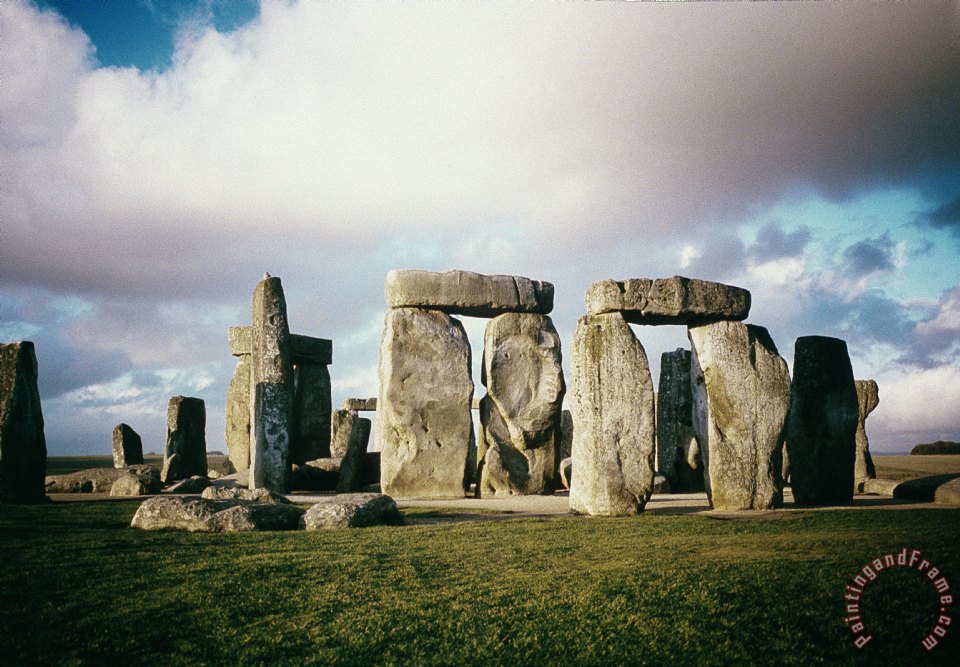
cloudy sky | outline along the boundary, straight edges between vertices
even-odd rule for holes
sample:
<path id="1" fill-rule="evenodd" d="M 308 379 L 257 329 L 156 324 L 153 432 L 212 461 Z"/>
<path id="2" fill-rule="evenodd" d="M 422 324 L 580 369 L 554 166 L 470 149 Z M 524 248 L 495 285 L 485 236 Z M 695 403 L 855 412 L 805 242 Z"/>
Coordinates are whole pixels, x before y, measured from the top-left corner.
<path id="1" fill-rule="evenodd" d="M 384 313 L 383 282 L 389 268 L 449 269 L 524 275 L 556 284 L 554 319 L 567 350 L 590 282 L 605 278 L 687 276 L 736 283 L 754 294 L 750 322 L 766 326 L 789 363 L 798 335 L 830 335 L 847 340 L 856 377 L 877 379 L 882 400 L 867 424 L 873 450 L 894 452 L 935 439 L 960 440 L 960 3 L 705 4 L 400 3 L 1 0 L 0 19 L 0 340 L 34 340 L 50 454 L 108 453 L 111 428 L 123 420 L 142 433 L 145 449 L 162 452 L 167 399 L 174 394 L 201 396 L 208 403 L 207 449 L 223 449 L 223 401 L 234 363 L 227 346 L 226 327 L 249 322 L 253 288 L 265 270 L 283 280 L 293 332 L 334 339 L 334 405 L 348 397 L 377 395 L 376 357 Z M 635 327 L 658 377 L 660 353 L 689 344 L 681 327 Z M 484 322 L 466 321 L 478 362 Z"/>

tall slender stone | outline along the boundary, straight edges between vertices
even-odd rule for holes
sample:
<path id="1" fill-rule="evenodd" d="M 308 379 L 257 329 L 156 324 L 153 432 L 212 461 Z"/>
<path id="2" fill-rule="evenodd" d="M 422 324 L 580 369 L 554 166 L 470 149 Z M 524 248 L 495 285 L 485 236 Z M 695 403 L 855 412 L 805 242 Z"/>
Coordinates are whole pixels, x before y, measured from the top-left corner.
<path id="1" fill-rule="evenodd" d="M 858 398 L 858 423 L 856 432 L 855 485 L 858 489 L 867 479 L 876 478 L 876 472 L 869 449 L 869 441 L 865 431 L 865 422 L 870 413 L 879 405 L 879 397 L 878 386 L 875 380 L 869 380 L 856 380 L 855 384 Z"/>
<path id="2" fill-rule="evenodd" d="M 116 426 L 112 433 L 112 449 L 114 468 L 123 468 L 127 466 L 140 464 L 144 463 L 141 437 L 128 424 L 122 423 Z"/>
<path id="3" fill-rule="evenodd" d="M 227 391 L 225 410 L 225 440 L 228 451 L 228 458 L 237 472 L 248 470 L 250 466 L 251 436 L 251 362 L 249 354 L 240 355 Z"/>
<path id="4" fill-rule="evenodd" d="M 395 308 L 387 311 L 379 353 L 378 440 L 381 451 L 381 484 L 383 492 L 395 498 L 430 498 L 463 497 L 472 427 L 471 402 L 474 387 L 471 377 L 471 352 L 466 333 L 461 323 L 443 312 L 411 308 Z"/>
<path id="5" fill-rule="evenodd" d="M 790 405 L 791 384 L 786 362 L 780 356 L 766 329 L 730 320 L 688 328 L 688 334 L 692 346 L 691 373 L 693 392 L 693 429 L 702 447 L 705 486 L 712 508 L 726 510 L 760 510 L 782 505 L 781 453 L 785 425 Z"/>
<path id="6" fill-rule="evenodd" d="M 357 491 L 362 480 L 372 421 L 361 417 L 354 411 L 349 411 L 351 417 L 348 422 L 343 422 L 344 429 L 349 431 L 346 449 L 343 454 L 337 486 L 337 493 L 347 493 Z"/>
<path id="7" fill-rule="evenodd" d="M 853 494 L 858 410 L 857 393 L 846 343 L 840 339 L 817 336 L 798 337 L 795 347 L 792 401 L 788 420 L 787 441 L 794 498 L 798 504 L 818 504 L 851 503 Z"/>
<path id="8" fill-rule="evenodd" d="M 691 354 L 689 350 L 679 348 L 672 352 L 666 352 L 661 355 L 661 368 L 658 388 L 657 409 L 657 469 L 668 481 L 672 492 L 698 492 L 704 490 L 703 470 L 698 442 L 693 432 L 693 402 L 691 390 Z"/>
<path id="9" fill-rule="evenodd" d="M 42 410 L 38 385 L 38 366 L 33 343 L 28 340 L 16 343 L 0 344 L 0 495 L 3 501 L 16 502 L 39 502 L 45 499 L 46 450 Z"/>
<path id="10" fill-rule="evenodd" d="M 294 434 L 291 445 L 290 463 L 302 464 L 307 461 L 330 456 L 331 446 L 331 418 L 332 406 L 330 374 L 326 365 L 313 363 L 300 362 L 295 365 L 295 387 L 293 416 Z"/>
<path id="11" fill-rule="evenodd" d="M 198 475 L 207 475 L 205 432 L 205 405 L 203 399 L 183 396 L 174 396 L 169 400 L 167 418 L 167 437 L 165 455 L 161 479 L 164 484 Z"/>
<path id="12" fill-rule="evenodd" d="M 253 303 L 251 349 L 252 414 L 250 470 L 249 481 L 250 488 L 265 488 L 278 493 L 286 492 L 292 431 L 294 379 L 293 366 L 288 347 L 289 332 L 285 299 L 280 279 L 267 274 L 255 288 Z"/>
<path id="13" fill-rule="evenodd" d="M 608 516 L 637 514 L 645 505 L 653 490 L 655 442 L 655 417 L 652 380 L 645 351 L 620 313 L 580 317 L 572 345 L 572 410 L 575 427 L 573 439 L 572 465 L 575 472 L 570 489 L 570 507 L 574 512 Z"/>
<path id="14" fill-rule="evenodd" d="M 483 451 L 481 462 L 480 495 L 529 495 L 553 491 L 560 432 L 561 405 L 566 390 L 563 377 L 560 338 L 547 315 L 508 313 L 492 319 L 486 329 L 481 379 L 489 391 L 480 404 L 481 441 L 477 444 Z"/>

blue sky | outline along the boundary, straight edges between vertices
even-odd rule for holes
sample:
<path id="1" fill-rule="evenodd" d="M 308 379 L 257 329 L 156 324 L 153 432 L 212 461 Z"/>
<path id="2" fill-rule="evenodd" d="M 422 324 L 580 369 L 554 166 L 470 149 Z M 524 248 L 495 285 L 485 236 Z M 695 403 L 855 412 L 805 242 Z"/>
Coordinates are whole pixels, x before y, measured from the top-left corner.
<path id="1" fill-rule="evenodd" d="M 881 400 L 867 427 L 875 451 L 904 451 L 919 442 L 960 437 L 960 6 L 955 3 L 479 4 L 272 2 L 92 2 L 3 0 L 0 14 L 0 340 L 32 339 L 37 347 L 50 454 L 108 453 L 110 432 L 122 420 L 142 434 L 146 450 L 162 451 L 167 398 L 176 394 L 201 396 L 208 405 L 208 449 L 222 449 L 223 404 L 234 362 L 226 342 L 226 327 L 249 322 L 252 290 L 264 270 L 283 278 L 293 331 L 334 339 L 334 401 L 377 394 L 376 359 L 384 312 L 383 281 L 391 267 L 526 275 L 556 284 L 555 324 L 568 347 L 587 287 L 597 279 L 683 275 L 738 284 L 754 294 L 750 322 L 766 326 L 789 363 L 797 336 L 819 333 L 847 339 L 856 377 L 878 380 Z M 636 327 L 657 376 L 660 353 L 688 344 L 683 327 Z M 465 321 L 478 366 L 484 321 Z"/>

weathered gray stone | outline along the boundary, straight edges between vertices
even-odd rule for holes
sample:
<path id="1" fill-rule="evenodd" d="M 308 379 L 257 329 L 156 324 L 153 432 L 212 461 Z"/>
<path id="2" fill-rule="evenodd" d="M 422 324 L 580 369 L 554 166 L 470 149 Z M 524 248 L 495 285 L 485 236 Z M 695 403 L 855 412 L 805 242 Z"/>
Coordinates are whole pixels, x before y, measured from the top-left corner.
<path id="1" fill-rule="evenodd" d="M 333 363 L 333 346 L 331 340 L 295 334 L 290 334 L 287 340 L 290 356 L 294 364 L 303 362 L 324 365 L 329 365 Z M 252 343 L 253 339 L 252 326 L 236 326 L 228 328 L 228 336 L 231 354 L 238 357 L 252 354 Z"/>
<path id="2" fill-rule="evenodd" d="M 795 347 L 792 398 L 786 437 L 791 469 L 791 482 L 795 503 L 804 505 L 850 503 L 853 495 L 858 403 L 852 369 L 845 342 L 839 339 L 819 336 L 798 337 Z"/>
<path id="3" fill-rule="evenodd" d="M 573 478 L 570 491 L 570 507 L 573 512 L 609 516 L 637 514 L 644 507 L 652 492 L 654 474 L 655 430 L 653 386 L 645 351 L 621 314 L 613 313 L 579 318 L 572 349 L 572 412 L 575 425 L 572 459 L 577 475 Z"/>
<path id="4" fill-rule="evenodd" d="M 561 410 L 561 438 L 558 453 L 558 458 L 562 459 L 569 458 L 572 454 L 572 447 L 574 427 L 572 414 L 570 410 Z"/>
<path id="5" fill-rule="evenodd" d="M 785 441 L 781 449 L 782 460 L 781 473 L 781 477 L 784 484 L 787 484 L 790 480 L 790 464 L 787 444 Z"/>
<path id="6" fill-rule="evenodd" d="M 290 448 L 291 444 L 294 388 L 294 372 L 288 345 L 289 333 L 285 299 L 280 279 L 268 275 L 257 284 L 254 292 L 251 343 L 251 375 L 252 379 L 250 488 L 265 488 L 280 493 L 287 491 Z"/>
<path id="7" fill-rule="evenodd" d="M 52 475 L 45 478 L 45 493 L 109 493 L 114 483 L 121 477 L 129 473 L 139 476 L 151 477 L 155 476 L 159 477 L 159 472 L 154 466 L 146 465 L 137 465 L 119 469 L 113 468 L 94 468 L 61 475 Z"/>
<path id="8" fill-rule="evenodd" d="M 894 495 L 896 487 L 900 485 L 900 480 L 893 480 L 877 478 L 872 478 L 864 481 L 863 493 L 890 496 Z"/>
<path id="9" fill-rule="evenodd" d="M 901 481 L 895 488 L 893 492 L 894 498 L 919 502 L 934 502 L 938 491 L 942 486 L 960 477 L 959 473 L 947 473 L 943 474 L 931 475 Z"/>
<path id="10" fill-rule="evenodd" d="M 114 481 L 110 488 L 110 496 L 129 496 L 150 495 L 159 493 L 161 489 L 160 471 L 156 467 L 141 465 L 125 469 L 123 474 Z"/>
<path id="11" fill-rule="evenodd" d="M 194 532 L 229 532 L 259 530 L 290 530 L 298 528 L 303 510 L 293 505 L 285 504 L 252 503 L 240 500 L 216 500 L 179 496 L 156 496 L 145 501 L 138 509 L 131 522 L 132 527 L 147 530 L 173 529 Z"/>
<path id="12" fill-rule="evenodd" d="M 265 503 L 248 504 L 238 505 L 215 513 L 209 520 L 209 531 L 214 532 L 286 531 L 299 529 L 299 523 L 304 512 L 302 508 L 289 504 Z"/>
<path id="13" fill-rule="evenodd" d="M 398 498 L 442 498 L 463 497 L 472 424 L 470 405 L 474 386 L 471 377 L 471 352 L 466 333 L 461 323 L 443 312 L 408 308 L 398 308 L 387 311 L 379 355 L 378 440 L 381 452 L 381 485 L 385 493 Z"/>
<path id="14" fill-rule="evenodd" d="M 44 488 L 46 464 L 46 450 L 43 415 L 38 387 L 38 366 L 33 343 L 28 340 L 16 343 L 0 344 L 0 500 L 8 502 L 40 502 L 45 499 Z"/>
<path id="15" fill-rule="evenodd" d="M 493 318 L 486 327 L 481 378 L 489 393 L 480 402 L 481 436 L 478 443 L 478 456 L 481 468 L 480 496 L 538 494 L 552 491 L 554 487 L 561 422 L 561 406 L 566 389 L 563 376 L 560 340 L 550 318 L 546 315 L 509 313 Z"/>
<path id="16" fill-rule="evenodd" d="M 188 478 L 182 479 L 165 488 L 166 492 L 174 494 L 199 494 L 211 485 L 211 480 L 204 475 L 195 475 Z"/>
<path id="17" fill-rule="evenodd" d="M 228 451 L 228 458 L 237 472 L 249 469 L 250 465 L 251 433 L 251 366 L 250 355 L 244 355 L 239 358 L 227 392 L 225 411 L 225 440 Z"/>
<path id="18" fill-rule="evenodd" d="M 299 490 L 322 491 L 334 491 L 339 481 L 342 458 L 324 458 L 293 465 L 290 476 L 290 488 Z"/>
<path id="19" fill-rule="evenodd" d="M 359 417 L 356 411 L 345 409 L 333 411 L 331 415 L 331 426 L 330 457 L 337 458 L 342 458 L 346 455 L 353 432 L 353 428 L 356 421 Z"/>
<path id="20" fill-rule="evenodd" d="M 858 402 L 858 420 L 855 438 L 856 444 L 856 454 L 854 470 L 854 477 L 855 491 L 868 479 L 876 477 L 876 471 L 869 450 L 869 441 L 865 431 L 865 422 L 870 413 L 876 408 L 879 402 L 878 386 L 875 380 L 855 380 Z"/>
<path id="21" fill-rule="evenodd" d="M 342 409 L 346 410 L 361 411 L 377 411 L 377 400 L 375 396 L 371 398 L 351 398 L 345 399 L 342 405 Z"/>
<path id="22" fill-rule="evenodd" d="M 356 528 L 377 525 L 403 525 L 403 519 L 394 500 L 390 496 L 382 494 L 355 493 L 353 494 L 341 494 L 323 499 L 305 512 L 300 521 L 301 527 L 307 530 L 346 528 Z"/>
<path id="23" fill-rule="evenodd" d="M 128 424 L 120 423 L 114 429 L 112 435 L 112 449 L 114 468 L 122 468 L 131 465 L 144 464 L 141 437 Z"/>
<path id="24" fill-rule="evenodd" d="M 217 486 L 219 488 L 248 488 L 249 474 L 249 469 L 234 473 L 223 475 L 219 478 L 211 481 L 211 485 Z"/>
<path id="25" fill-rule="evenodd" d="M 669 480 L 663 475 L 658 474 L 654 476 L 652 494 L 669 494 L 672 490 Z"/>
<path id="26" fill-rule="evenodd" d="M 781 454 L 786 421 L 790 406 L 791 384 L 787 366 L 765 328 L 731 321 L 723 321 L 689 328 L 688 333 L 692 345 L 691 370 L 693 393 L 693 428 L 698 442 L 702 443 L 705 488 L 713 510 L 763 510 L 782 506 Z"/>
<path id="27" fill-rule="evenodd" d="M 672 352 L 666 352 L 661 355 L 661 367 L 656 404 L 657 410 L 657 471 L 669 480 L 671 491 L 679 493 L 704 491 L 703 469 L 699 445 L 693 430 L 693 404 L 690 369 L 691 365 L 691 354 L 689 350 L 679 348 Z"/>
<path id="28" fill-rule="evenodd" d="M 338 493 L 349 493 L 357 490 L 363 481 L 363 469 L 365 462 L 371 427 L 371 420 L 357 416 L 356 412 L 350 411 L 351 416 L 348 443 L 341 462 L 340 474 L 336 489 Z M 346 424 L 342 424 L 341 428 L 346 429 Z"/>
<path id="29" fill-rule="evenodd" d="M 388 273 L 385 286 L 386 303 L 390 308 L 413 307 L 479 317 L 492 317 L 508 312 L 521 312 L 547 314 L 553 309 L 554 288 L 552 284 L 519 276 L 497 275 L 484 275 L 466 271 L 454 270 L 440 273 L 417 270 L 393 270 Z"/>
<path id="30" fill-rule="evenodd" d="M 174 396 L 169 400 L 167 416 L 167 438 L 164 462 L 161 477 L 164 484 L 196 475 L 206 475 L 207 471 L 205 432 L 205 405 L 203 399 L 180 396 Z"/>
<path id="31" fill-rule="evenodd" d="M 629 323 L 653 325 L 668 324 L 698 325 L 721 320 L 743 320 L 748 316 L 751 303 L 750 293 L 742 288 L 696 279 L 675 276 L 667 279 L 630 279 L 622 281 L 605 280 L 594 283 L 586 293 L 586 305 L 588 314 L 593 315 L 605 313 L 620 312 Z"/>
<path id="32" fill-rule="evenodd" d="M 295 387 L 293 417 L 293 436 L 289 458 L 290 463 L 300 463 L 330 455 L 331 439 L 331 380 L 327 366 L 313 363 L 298 363 L 295 369 Z"/>
<path id="33" fill-rule="evenodd" d="M 210 485 L 202 490 L 201 498 L 212 500 L 239 500 L 258 503 L 283 504 L 287 504 L 291 501 L 282 496 L 266 489 L 248 489 L 236 487 L 223 487 Z"/>
<path id="34" fill-rule="evenodd" d="M 562 484 L 568 490 L 570 489 L 572 480 L 572 458 L 569 457 L 562 459 L 559 465 L 559 473 Z"/>
<path id="35" fill-rule="evenodd" d="M 934 493 L 934 500 L 936 503 L 960 506 L 960 478 L 956 478 L 939 485 Z"/>

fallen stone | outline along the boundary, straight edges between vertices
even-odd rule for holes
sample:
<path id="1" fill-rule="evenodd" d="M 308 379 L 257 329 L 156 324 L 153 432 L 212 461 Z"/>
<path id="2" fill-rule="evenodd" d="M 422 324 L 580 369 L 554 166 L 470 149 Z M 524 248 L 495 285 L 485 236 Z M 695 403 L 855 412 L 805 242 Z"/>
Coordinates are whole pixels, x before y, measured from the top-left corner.
<path id="1" fill-rule="evenodd" d="M 299 524 L 304 512 L 302 508 L 289 504 L 277 504 L 258 503 L 239 505 L 217 512 L 209 519 L 210 531 L 215 532 L 283 531 L 299 529 Z"/>
<path id="2" fill-rule="evenodd" d="M 151 495 L 159 493 L 162 487 L 159 470 L 152 466 L 139 466 L 132 469 L 126 469 L 123 474 L 116 479 L 110 487 L 110 496 L 130 496 Z"/>
<path id="3" fill-rule="evenodd" d="M 960 506 L 960 478 L 956 478 L 942 484 L 935 489 L 934 500 L 936 503 Z"/>
<path id="4" fill-rule="evenodd" d="M 768 510 L 782 505 L 781 453 L 791 398 L 791 382 L 787 366 L 765 328 L 731 321 L 722 321 L 688 328 L 688 334 L 692 345 L 691 370 L 693 393 L 693 429 L 698 442 L 703 443 L 704 483 L 713 510 Z"/>
<path id="5" fill-rule="evenodd" d="M 381 452 L 381 485 L 385 493 L 398 498 L 458 498 L 464 496 L 472 421 L 470 407 L 474 386 L 471 377 L 471 351 L 465 330 L 460 322 L 439 311 L 408 308 L 395 308 L 387 311 L 379 356 L 378 441 Z"/>
<path id="6" fill-rule="evenodd" d="M 342 458 L 326 458 L 309 461 L 301 465 L 294 464 L 291 468 L 289 483 L 290 488 L 303 491 L 334 491 L 339 481 Z"/>
<path id="7" fill-rule="evenodd" d="M 172 494 L 199 494 L 204 490 L 211 485 L 211 480 L 205 476 L 195 475 L 177 482 L 167 487 L 165 491 Z"/>
<path id="8" fill-rule="evenodd" d="M 960 478 L 960 474 L 954 473 L 946 473 L 948 474 L 933 475 L 901 481 L 894 490 L 894 498 L 922 502 L 933 502 L 940 487 L 955 480 Z M 949 494 L 949 489 L 943 493 Z"/>
<path id="9" fill-rule="evenodd" d="M 389 495 L 379 494 L 353 493 L 355 494 L 342 494 L 323 499 L 305 512 L 300 520 L 301 527 L 307 530 L 366 527 L 376 525 L 403 525 L 403 519 L 394 500 Z"/>
<path id="10" fill-rule="evenodd" d="M 581 317 L 578 322 L 572 349 L 572 412 L 575 425 L 572 459 L 577 475 L 572 481 L 570 491 L 570 507 L 573 512 L 603 516 L 634 515 L 641 511 L 652 493 L 654 473 L 655 425 L 653 386 L 645 351 L 621 314 L 615 313 Z"/>
<path id="11" fill-rule="evenodd" d="M 47 476 L 45 480 L 45 493 L 110 493 L 114 483 L 121 477 L 129 473 L 146 477 L 159 476 L 159 471 L 152 465 L 137 465 L 119 469 L 113 468 L 94 468 L 67 474 Z"/>
<path id="12" fill-rule="evenodd" d="M 795 348 L 791 406 L 786 437 L 791 469 L 791 482 L 795 503 L 805 505 L 851 503 L 854 489 L 855 438 L 858 418 L 858 399 L 846 343 L 840 339 L 817 336 L 797 338 Z"/>
<path id="13" fill-rule="evenodd" d="M 478 443 L 478 456 L 481 465 L 480 488 L 481 497 L 501 495 L 529 495 L 549 492 L 554 489 L 557 451 L 561 436 L 561 406 L 566 389 L 563 376 L 560 339 L 549 317 L 544 315 L 508 313 L 492 319 L 486 329 L 481 379 L 488 390 L 480 405 L 481 438 Z"/>
<path id="14" fill-rule="evenodd" d="M 301 363 L 295 367 L 295 386 L 293 420 L 293 436 L 289 458 L 290 463 L 301 463 L 314 459 L 329 456 L 331 447 L 331 381 L 329 371 L 325 365 Z"/>
<path id="15" fill-rule="evenodd" d="M 253 302 L 251 347 L 251 367 L 253 391 L 251 413 L 251 443 L 250 488 L 266 488 L 279 493 L 287 492 L 288 484 L 289 458 L 291 446 L 294 391 L 294 371 L 288 343 L 289 333 L 285 299 L 280 279 L 267 275 L 256 285 Z"/>
<path id="16" fill-rule="evenodd" d="M 594 283 L 588 290 L 586 296 L 586 307 L 589 315 L 620 312 L 626 321 L 635 324 L 657 325 L 664 324 L 697 325 L 723 320 L 743 320 L 748 316 L 751 303 L 750 293 L 742 288 L 706 281 L 676 276 L 665 279 L 630 279 L 622 281 L 605 280 Z"/>
<path id="17" fill-rule="evenodd" d="M 671 486 L 669 481 L 664 475 L 657 474 L 654 477 L 652 494 L 667 494 L 671 492 Z"/>
<path id="18" fill-rule="evenodd" d="M 290 501 L 284 497 L 266 489 L 248 489 L 236 487 L 229 488 L 214 486 L 211 485 L 203 489 L 200 497 L 211 500 L 238 500 L 257 503 L 278 504 L 289 504 Z"/>
<path id="19" fill-rule="evenodd" d="M 205 431 L 205 405 L 203 399 L 180 396 L 174 396 L 169 400 L 167 416 L 167 440 L 163 468 L 161 472 L 161 478 L 164 484 L 196 475 L 206 475 L 207 469 Z"/>
<path id="20" fill-rule="evenodd" d="M 572 480 L 572 458 L 568 457 L 562 460 L 559 465 L 559 472 L 561 481 L 564 487 L 568 490 L 570 489 Z"/>
<path id="21" fill-rule="evenodd" d="M 18 343 L 0 344 L 0 482 L 0 500 L 7 502 L 42 502 L 45 498 L 44 486 L 46 467 L 46 450 L 43 415 L 38 387 L 38 366 L 33 342 L 23 341 Z"/>
<path id="22" fill-rule="evenodd" d="M 478 317 L 492 317 L 509 312 L 519 312 L 547 314 L 553 309 L 554 288 L 552 284 L 519 276 L 497 275 L 484 275 L 466 271 L 454 270 L 440 273 L 417 270 L 393 270 L 388 273 L 385 286 L 386 303 L 391 308 L 406 308 L 413 307 Z"/>
<path id="23" fill-rule="evenodd" d="M 251 421 L 250 417 L 251 401 L 251 364 L 249 355 L 244 355 L 239 358 L 226 394 L 225 419 L 225 440 L 228 452 L 228 459 L 233 465 L 236 471 L 246 470 L 250 467 Z"/>
<path id="24" fill-rule="evenodd" d="M 656 405 L 657 413 L 657 470 L 669 481 L 671 490 L 677 493 L 699 492 L 704 490 L 703 468 L 699 445 L 694 434 L 693 423 L 693 400 L 691 386 L 691 351 L 679 348 L 672 352 L 666 352 L 661 355 L 661 367 Z"/>
<path id="25" fill-rule="evenodd" d="M 348 443 L 341 462 L 340 473 L 336 488 L 338 493 L 348 493 L 356 491 L 363 481 L 363 467 L 366 461 L 366 456 L 372 423 L 369 419 L 359 417 L 356 412 L 350 412 L 353 416 L 350 421 Z M 342 423 L 342 428 L 346 431 L 346 425 Z M 342 434 L 338 436 L 338 440 L 342 439 Z"/>
<path id="26" fill-rule="evenodd" d="M 342 409 L 346 410 L 361 411 L 377 411 L 377 400 L 375 396 L 371 398 L 351 398 L 345 399 L 342 405 Z"/>
<path id="27" fill-rule="evenodd" d="M 137 510 L 131 522 L 131 527 L 146 530 L 160 530 L 167 529 L 184 530 L 192 532 L 210 532 L 212 528 L 212 518 L 218 512 L 239 505 L 241 501 L 221 500 L 208 500 L 194 497 L 172 496 L 165 495 L 152 497 L 143 502 Z"/>
<path id="28" fill-rule="evenodd" d="M 870 413 L 877 407 L 879 400 L 878 386 L 875 380 L 856 380 L 855 384 L 858 400 L 858 420 L 855 438 L 856 444 L 856 454 L 854 470 L 854 481 L 855 487 L 859 487 L 868 479 L 876 477 L 875 467 L 869 451 L 869 441 L 865 431 L 865 422 Z"/>
<path id="29" fill-rule="evenodd" d="M 114 429 L 112 435 L 112 449 L 114 468 L 122 468 L 131 465 L 144 464 L 141 437 L 128 424 L 120 423 Z"/>
<path id="30" fill-rule="evenodd" d="M 872 494 L 890 496 L 894 496 L 896 487 L 901 483 L 899 480 L 893 480 L 877 478 L 871 478 L 864 481 L 862 493 L 867 494 Z"/>

